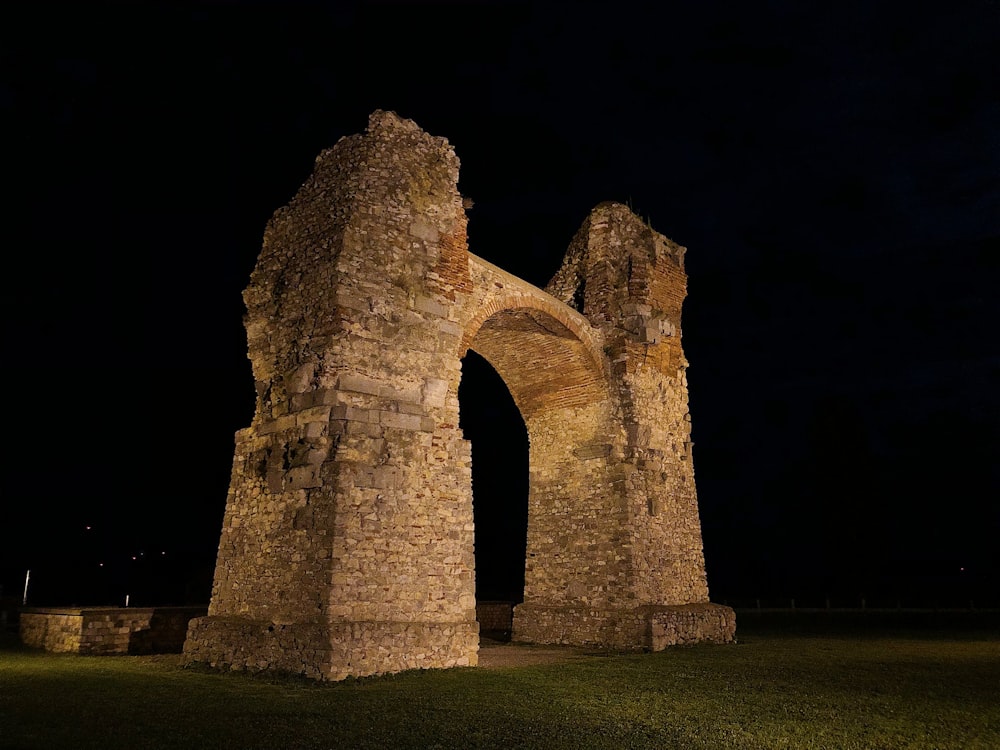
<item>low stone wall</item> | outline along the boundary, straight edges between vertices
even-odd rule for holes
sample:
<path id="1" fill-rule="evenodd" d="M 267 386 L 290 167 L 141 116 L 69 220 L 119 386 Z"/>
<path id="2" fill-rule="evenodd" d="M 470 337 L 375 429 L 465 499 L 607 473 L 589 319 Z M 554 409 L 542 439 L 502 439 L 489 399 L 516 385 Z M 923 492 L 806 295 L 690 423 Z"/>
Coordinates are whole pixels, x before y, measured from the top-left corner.
<path id="1" fill-rule="evenodd" d="M 206 607 L 106 608 L 88 607 L 84 608 L 25 608 L 20 611 L 20 639 L 25 645 L 56 652 L 92 655 L 178 653 L 182 650 L 189 620 L 206 614 Z"/>
<path id="2" fill-rule="evenodd" d="M 476 616 L 481 633 L 490 632 L 501 632 L 508 633 L 512 630 L 513 608 L 513 603 L 509 601 L 482 601 L 476 603 Z"/>
<path id="3" fill-rule="evenodd" d="M 513 641 L 542 644 L 581 645 L 624 650 L 663 650 L 669 646 L 699 643 L 729 643 L 735 640 L 736 617 L 732 608 L 710 603 L 668 606 L 645 606 L 630 610 L 600 609 L 567 606 L 559 607 L 521 604 L 514 609 Z"/>
<path id="4" fill-rule="evenodd" d="M 645 608 L 648 625 L 648 647 L 654 651 L 660 651 L 670 646 L 700 643 L 730 643 L 735 640 L 736 618 L 733 608 L 717 604 L 705 603 L 673 606 L 651 607 Z"/>

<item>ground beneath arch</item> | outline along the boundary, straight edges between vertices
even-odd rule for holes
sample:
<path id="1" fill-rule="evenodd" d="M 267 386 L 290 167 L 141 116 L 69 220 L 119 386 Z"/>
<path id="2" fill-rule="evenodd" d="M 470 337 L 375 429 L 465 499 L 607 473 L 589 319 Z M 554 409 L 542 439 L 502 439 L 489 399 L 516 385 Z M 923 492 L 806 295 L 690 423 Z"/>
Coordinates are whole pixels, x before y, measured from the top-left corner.
<path id="1" fill-rule="evenodd" d="M 478 668 L 495 669 L 565 663 L 607 654 L 606 652 L 569 646 L 558 646 L 517 644 L 481 638 L 478 659 Z"/>

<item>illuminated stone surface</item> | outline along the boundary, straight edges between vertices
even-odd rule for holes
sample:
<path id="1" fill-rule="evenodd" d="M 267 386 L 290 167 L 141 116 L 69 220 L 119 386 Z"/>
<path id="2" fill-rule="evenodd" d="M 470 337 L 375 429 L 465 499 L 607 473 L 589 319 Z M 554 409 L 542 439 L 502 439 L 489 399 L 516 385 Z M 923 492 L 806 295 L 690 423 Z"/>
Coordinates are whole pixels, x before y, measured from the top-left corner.
<path id="1" fill-rule="evenodd" d="M 49 651 L 94 655 L 172 653 L 180 652 L 185 641 L 185 635 L 190 619 L 205 615 L 205 607 L 150 607 L 126 608 L 104 607 L 64 608 L 43 607 L 22 609 L 20 614 L 19 635 L 23 644 Z"/>
<path id="2" fill-rule="evenodd" d="M 530 493 L 524 602 L 514 610 L 514 640 L 630 648 L 662 648 L 673 643 L 732 640 L 735 623 L 730 609 L 709 604 L 693 473 L 680 314 L 686 288 L 682 248 L 656 233 L 623 205 L 606 203 L 595 208 L 573 240 L 560 270 L 545 292 L 468 253 L 464 202 L 457 189 L 459 162 L 450 145 L 391 113 L 375 112 L 365 134 L 346 137 L 319 156 L 313 173 L 290 203 L 272 217 L 245 297 L 249 351 L 259 398 L 252 426 L 239 432 L 209 614 L 191 623 L 185 648 L 188 660 L 241 669 L 275 669 L 334 679 L 419 668 L 476 665 L 477 647 L 470 446 L 458 428 L 461 360 L 470 348 L 488 360 L 507 384 L 527 427 L 530 444 Z"/>

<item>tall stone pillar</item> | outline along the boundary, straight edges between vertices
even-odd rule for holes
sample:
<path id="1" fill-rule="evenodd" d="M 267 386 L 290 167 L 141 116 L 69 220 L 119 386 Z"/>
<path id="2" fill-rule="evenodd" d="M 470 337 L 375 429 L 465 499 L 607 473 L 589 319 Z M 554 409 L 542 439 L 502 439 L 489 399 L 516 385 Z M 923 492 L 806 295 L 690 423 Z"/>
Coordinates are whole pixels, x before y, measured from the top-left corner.
<path id="1" fill-rule="evenodd" d="M 526 600 L 515 617 L 515 637 L 538 642 L 570 642 L 581 640 L 580 622 L 589 617 L 594 623 L 582 640 L 618 647 L 662 648 L 675 643 L 732 640 L 736 621 L 732 610 L 709 602 L 691 450 L 685 358 L 681 344 L 681 307 L 686 294 L 685 249 L 654 231 L 623 204 L 605 203 L 595 207 L 571 243 L 563 264 L 545 291 L 583 313 L 603 335 L 608 363 L 610 396 L 617 430 L 610 430 L 609 473 L 603 484 L 610 521 L 616 526 L 620 575 L 607 582 L 604 608 L 579 599 L 559 607 L 543 607 Z M 558 602 L 561 592 L 547 598 Z"/>
<path id="2" fill-rule="evenodd" d="M 248 340 L 258 397 L 253 423 L 238 435 L 209 615 L 192 623 L 185 648 L 186 659 L 242 669 L 276 669 L 329 679 L 421 668 L 476 664 L 478 647 L 475 607 L 470 451 L 457 426 L 462 329 L 456 317 L 469 290 L 466 219 L 457 185 L 459 161 L 447 142 L 388 112 L 375 112 L 365 134 L 344 138 L 318 157 L 314 171 L 288 206 L 276 212 L 266 229 L 263 248 L 245 294 Z"/>

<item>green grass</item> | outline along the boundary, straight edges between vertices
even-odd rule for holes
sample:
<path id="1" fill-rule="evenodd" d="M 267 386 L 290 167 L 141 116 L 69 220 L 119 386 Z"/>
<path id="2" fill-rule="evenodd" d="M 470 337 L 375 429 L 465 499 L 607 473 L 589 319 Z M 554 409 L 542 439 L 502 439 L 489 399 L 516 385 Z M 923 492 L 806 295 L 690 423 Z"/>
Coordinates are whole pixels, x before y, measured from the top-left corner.
<path id="1" fill-rule="evenodd" d="M 738 645 L 679 648 L 656 654 L 605 655 L 558 664 L 495 670 L 465 669 L 405 673 L 388 677 L 323 684 L 299 679 L 212 672 L 181 667 L 178 656 L 130 657 L 83 657 L 47 654 L 7 645 L 0 650 L 0 748 L 392 748 L 741 748 L 963 748 L 1000 748 L 1000 635 L 991 621 L 979 628 L 963 626 L 947 630 L 879 622 L 834 622 L 827 618 L 744 616 Z"/>

